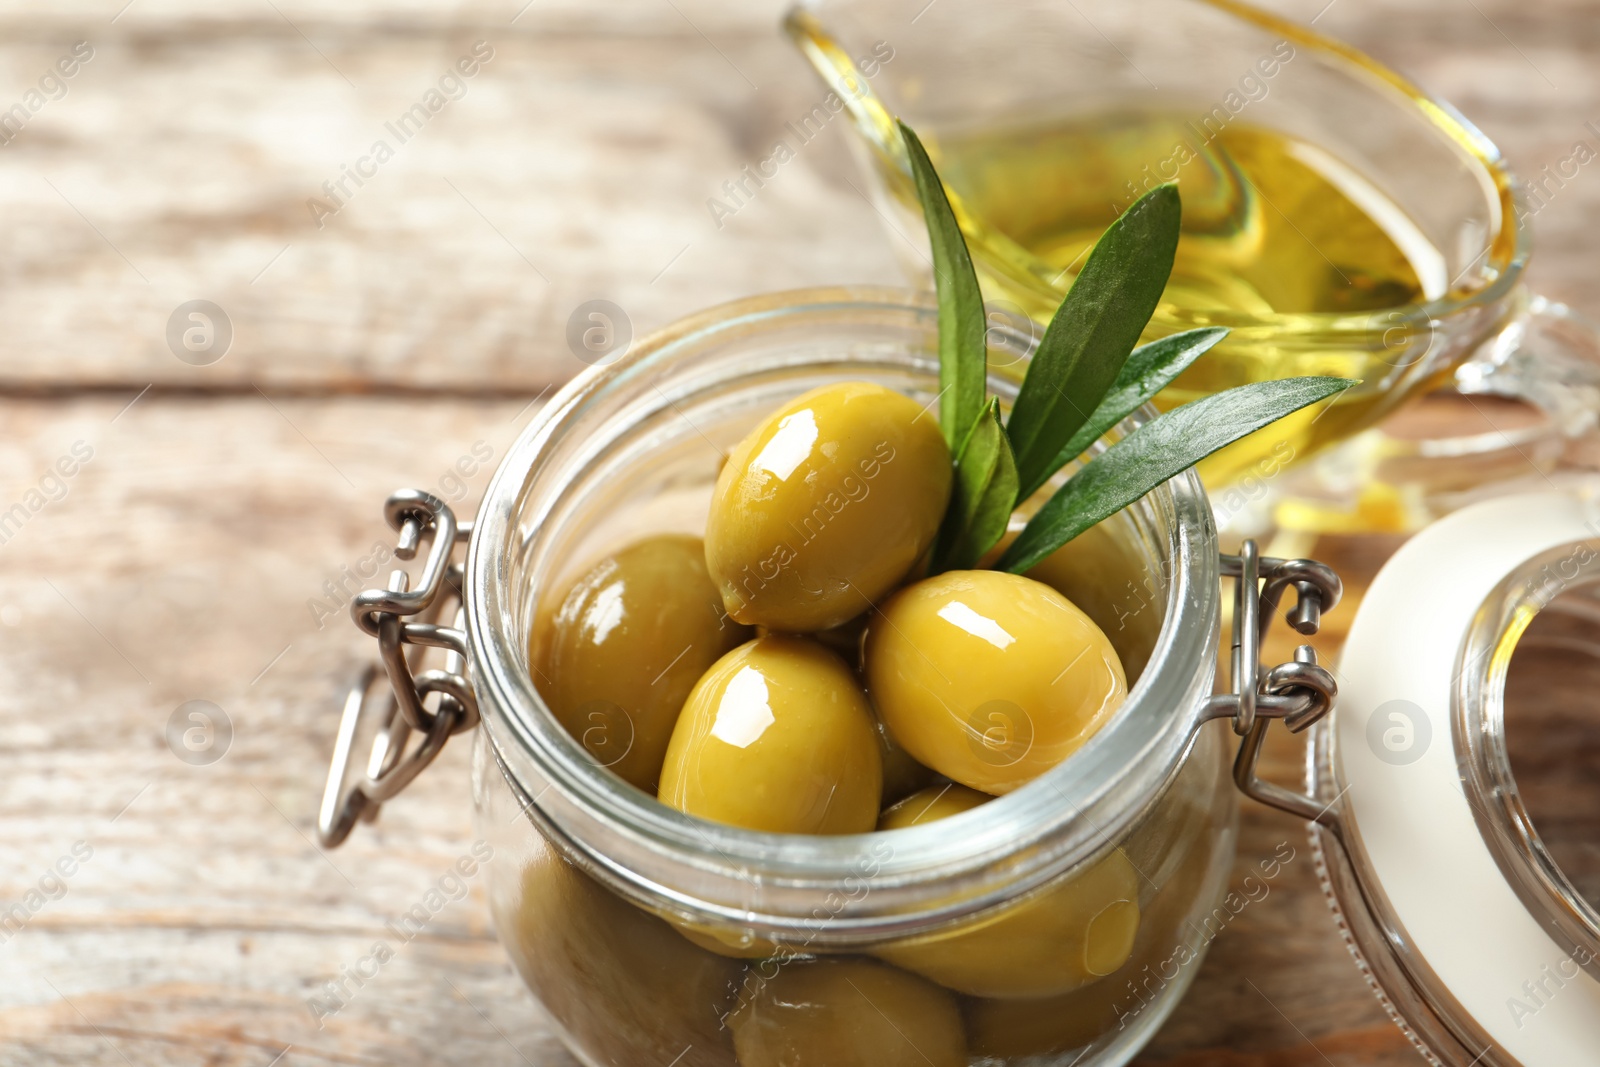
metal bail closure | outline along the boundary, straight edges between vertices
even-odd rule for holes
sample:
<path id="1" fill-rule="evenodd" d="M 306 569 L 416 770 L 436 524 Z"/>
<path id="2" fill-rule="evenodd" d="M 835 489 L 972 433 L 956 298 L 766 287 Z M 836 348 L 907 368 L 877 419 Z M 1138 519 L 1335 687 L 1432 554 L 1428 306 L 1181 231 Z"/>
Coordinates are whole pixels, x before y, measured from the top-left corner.
<path id="1" fill-rule="evenodd" d="M 1271 720 L 1282 719 L 1291 732 L 1300 733 L 1324 717 L 1332 709 L 1338 686 L 1330 673 L 1318 664 L 1315 650 L 1309 645 L 1298 646 L 1293 661 L 1262 670 L 1259 650 L 1285 592 L 1294 589 L 1297 603 L 1285 615 L 1293 630 L 1308 637 L 1319 630 L 1322 615 L 1336 606 L 1342 595 L 1342 581 L 1329 566 L 1312 560 L 1260 558 L 1255 541 L 1246 540 L 1237 556 L 1221 555 L 1221 574 L 1236 579 L 1229 692 L 1211 696 L 1200 719 L 1230 718 L 1235 733 L 1243 738 L 1234 766 L 1234 782 L 1244 794 L 1264 804 L 1338 831 L 1336 819 L 1328 814 L 1328 807 L 1311 797 L 1260 779 L 1256 769 Z"/>
<path id="2" fill-rule="evenodd" d="M 462 602 L 463 565 L 453 560 L 456 546 L 470 537 L 471 523 L 458 523 L 448 504 L 422 490 L 400 490 L 389 497 L 384 508 L 387 521 L 398 533 L 395 556 L 412 561 L 425 541 L 430 547 L 415 591 L 405 570 L 394 570 L 385 589 L 364 591 L 354 598 L 350 611 L 358 628 L 378 639 L 380 660 L 364 669 L 346 697 L 318 819 L 318 834 L 323 847 L 333 848 L 345 841 L 357 820 L 374 821 L 382 804 L 400 792 L 435 759 L 451 735 L 473 728 L 480 720 L 476 699 L 464 672 L 468 650 Z M 366 769 L 351 773 L 351 758 L 360 740 L 369 738 L 370 748 Z M 442 669 L 419 670 L 429 648 L 445 649 Z M 426 705 L 429 694 L 438 694 L 437 707 L 430 711 Z M 420 743 L 407 751 L 412 732 L 422 734 Z M 449 607 L 450 626 L 439 625 Z"/>

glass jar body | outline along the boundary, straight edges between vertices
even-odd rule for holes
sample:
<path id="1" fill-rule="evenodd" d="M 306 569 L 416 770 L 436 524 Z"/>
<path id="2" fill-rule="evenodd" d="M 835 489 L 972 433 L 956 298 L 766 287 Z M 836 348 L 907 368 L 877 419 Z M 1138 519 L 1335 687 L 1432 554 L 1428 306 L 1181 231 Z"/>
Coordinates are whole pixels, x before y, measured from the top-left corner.
<path id="1" fill-rule="evenodd" d="M 1109 856 L 1125 858 L 1137 877 L 1138 931 L 1131 951 L 1123 965 L 1068 992 L 1042 997 L 982 997 L 959 992 L 897 967 L 890 976 L 881 955 L 904 943 L 890 932 L 848 948 L 774 943 L 764 957 L 742 958 L 711 952 L 684 934 L 689 925 L 664 899 L 656 912 L 609 889 L 577 863 L 522 789 L 509 780 L 485 732 L 476 737 L 473 772 L 477 834 L 493 846 L 495 859 L 489 867 L 490 904 L 496 930 L 511 960 L 563 1041 L 586 1064 L 678 1063 L 687 1067 L 757 1067 L 780 1060 L 741 1060 L 735 1042 L 747 1017 L 806 967 L 842 962 L 863 968 L 868 975 L 931 995 L 902 1009 L 919 1027 L 901 1044 L 841 996 L 817 1006 L 806 1027 L 839 1026 L 839 1037 L 869 1053 L 872 1039 L 887 1042 L 887 1063 L 925 1064 L 914 1034 L 960 1034 L 961 1064 L 1100 1067 L 1127 1062 L 1164 1021 L 1195 977 L 1206 949 L 1231 916 L 1223 901 L 1235 846 L 1237 798 L 1228 774 L 1229 730 L 1219 721 L 1203 728 L 1177 777 L 1127 836 L 1048 886 L 941 934 L 1003 957 L 1011 938 L 986 934 L 1006 924 L 1052 928 L 1056 924 L 1029 918 L 1029 910 L 1072 908 L 1073 883 Z M 820 892 L 814 909 L 824 917 L 834 905 Z M 858 996 L 847 980 L 837 984 L 839 993 Z"/>

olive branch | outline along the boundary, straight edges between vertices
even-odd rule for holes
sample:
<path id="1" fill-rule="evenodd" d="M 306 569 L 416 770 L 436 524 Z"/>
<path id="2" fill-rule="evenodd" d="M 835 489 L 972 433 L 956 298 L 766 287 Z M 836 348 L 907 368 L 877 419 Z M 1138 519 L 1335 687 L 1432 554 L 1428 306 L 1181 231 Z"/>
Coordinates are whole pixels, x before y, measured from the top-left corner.
<path id="1" fill-rule="evenodd" d="M 932 572 L 971 567 L 1003 538 L 1012 512 L 1116 425 L 1149 401 L 1230 332 L 1221 326 L 1189 330 L 1137 345 L 1170 277 L 1179 239 L 1182 207 L 1176 184 L 1164 184 L 1139 199 L 1103 233 L 1044 331 L 1007 418 L 987 391 L 986 319 L 972 260 L 941 181 L 915 132 L 899 123 L 930 238 L 938 303 L 939 419 L 955 465 L 951 500 L 934 547 Z M 1157 415 L 1096 455 L 1070 476 L 1038 510 L 996 564 L 1002 570 L 1021 574 L 1079 535 L 1216 451 L 1277 420 L 1358 384 L 1349 378 L 1311 376 L 1252 383 L 1210 395 Z"/>

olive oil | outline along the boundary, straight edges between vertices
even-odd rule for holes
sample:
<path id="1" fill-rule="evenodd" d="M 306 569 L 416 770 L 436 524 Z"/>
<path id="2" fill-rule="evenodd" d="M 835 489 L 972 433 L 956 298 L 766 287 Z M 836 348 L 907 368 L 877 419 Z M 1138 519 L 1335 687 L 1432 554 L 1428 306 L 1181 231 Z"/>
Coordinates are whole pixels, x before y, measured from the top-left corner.
<path id="1" fill-rule="evenodd" d="M 1047 322 L 1097 238 L 1141 194 L 1163 181 L 1177 181 L 1183 200 L 1183 230 L 1171 279 L 1145 339 L 1213 323 L 1238 327 L 1231 337 L 1182 376 L 1158 401 L 1168 407 L 1244 383 L 1316 373 L 1364 380 L 1332 403 L 1295 414 L 1220 453 L 1199 467 L 1208 484 L 1219 485 L 1254 474 L 1262 477 L 1370 424 L 1423 383 L 1398 375 L 1416 320 L 1400 310 L 1443 293 L 1448 287 L 1443 258 L 1402 210 L 1355 169 L 1317 145 L 1237 120 L 1219 129 L 1164 114 L 1132 113 L 1018 126 L 932 132 L 927 146 L 952 196 L 988 301 L 1007 301 L 1038 322 Z M 898 195 L 916 203 L 909 183 L 891 182 Z"/>

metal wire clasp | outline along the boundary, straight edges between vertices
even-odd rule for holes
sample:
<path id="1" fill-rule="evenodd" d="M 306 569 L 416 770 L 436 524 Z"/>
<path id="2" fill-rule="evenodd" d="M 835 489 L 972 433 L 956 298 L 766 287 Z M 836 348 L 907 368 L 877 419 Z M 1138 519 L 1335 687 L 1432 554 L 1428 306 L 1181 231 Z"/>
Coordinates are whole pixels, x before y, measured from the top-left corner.
<path id="1" fill-rule="evenodd" d="M 479 720 L 477 701 L 463 671 L 468 650 L 462 606 L 462 564 L 453 560 L 454 548 L 470 536 L 470 523 L 459 523 L 447 503 L 422 490 L 399 490 L 385 503 L 385 518 L 398 533 L 395 556 L 412 561 L 425 541 L 430 547 L 415 591 L 405 570 L 394 570 L 385 589 L 363 591 L 351 602 L 351 616 L 362 631 L 377 638 L 381 660 L 365 668 L 346 697 L 318 819 L 318 833 L 323 847 L 334 848 L 345 840 L 358 820 L 374 821 L 382 804 L 400 792 L 439 754 L 450 736 L 473 728 Z M 361 736 L 372 738 L 366 770 L 351 775 L 351 756 Z M 446 650 L 442 669 L 418 670 L 429 647 Z M 407 752 L 411 732 L 421 733 L 421 743 Z M 438 694 L 436 710 L 425 707 L 429 694 Z M 449 627 L 438 624 L 452 604 Z"/>
<path id="2" fill-rule="evenodd" d="M 1285 616 L 1294 631 L 1307 636 L 1317 633 L 1323 614 L 1336 606 L 1342 595 L 1342 581 L 1329 566 L 1309 559 L 1288 560 L 1260 557 L 1255 542 L 1245 541 L 1238 556 L 1221 555 L 1221 574 L 1236 579 L 1230 678 L 1232 692 L 1211 696 L 1201 718 L 1230 718 L 1235 733 L 1243 738 L 1234 766 L 1234 782 L 1244 794 L 1264 804 L 1330 827 L 1334 824 L 1326 806 L 1312 798 L 1261 779 L 1256 770 L 1270 721 L 1281 718 L 1293 733 L 1304 731 L 1330 712 L 1338 691 L 1333 675 L 1317 664 L 1316 651 L 1309 645 L 1298 646 L 1293 661 L 1262 670 L 1259 650 L 1285 591 L 1294 589 L 1296 604 Z"/>

